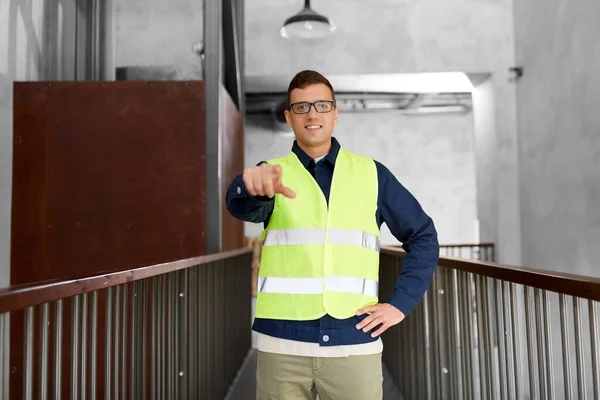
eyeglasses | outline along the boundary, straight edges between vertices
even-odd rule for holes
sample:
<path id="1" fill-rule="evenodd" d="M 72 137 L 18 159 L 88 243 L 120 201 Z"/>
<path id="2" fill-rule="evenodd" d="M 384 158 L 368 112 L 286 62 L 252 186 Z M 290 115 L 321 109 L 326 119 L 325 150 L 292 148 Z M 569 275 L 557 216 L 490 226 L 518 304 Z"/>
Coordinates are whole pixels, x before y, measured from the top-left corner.
<path id="1" fill-rule="evenodd" d="M 313 103 L 309 102 L 302 102 L 291 104 L 290 109 L 296 114 L 306 114 L 310 112 L 310 108 L 314 106 L 316 112 L 321 113 L 326 113 L 331 112 L 334 108 L 336 104 L 332 101 L 318 101 Z"/>

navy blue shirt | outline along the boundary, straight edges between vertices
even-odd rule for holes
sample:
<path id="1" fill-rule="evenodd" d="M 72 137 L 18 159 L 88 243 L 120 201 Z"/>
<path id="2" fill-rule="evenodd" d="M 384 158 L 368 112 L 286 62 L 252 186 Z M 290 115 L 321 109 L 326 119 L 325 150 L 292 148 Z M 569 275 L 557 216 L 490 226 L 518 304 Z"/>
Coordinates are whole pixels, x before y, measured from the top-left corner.
<path id="1" fill-rule="evenodd" d="M 394 306 L 406 315 L 412 311 L 423 296 L 431 281 L 439 256 L 439 246 L 433 221 L 423 210 L 419 203 L 385 166 L 375 161 L 379 188 L 377 209 L 375 217 L 379 228 L 385 222 L 393 235 L 402 243 L 402 247 L 407 253 L 402 262 L 402 271 L 395 284 L 395 291 L 387 302 Z M 378 340 L 354 326 L 368 316 L 364 315 L 342 320 L 336 319 L 328 315 L 316 320 L 298 321 L 255 318 L 253 330 L 275 337 L 306 342 L 319 343 L 323 346 L 347 345 L 366 343 Z M 226 196 L 226 204 L 231 215 L 244 221 L 262 223 L 266 227 L 274 208 L 274 199 L 262 196 L 254 197 L 246 193 L 242 173 L 234 178 L 228 189 Z M 328 202 L 336 159 L 341 146 L 336 139 L 332 137 L 332 145 L 329 153 L 317 163 L 301 149 L 295 140 L 292 150 L 315 179 Z M 327 336 L 327 342 L 322 341 Z"/>

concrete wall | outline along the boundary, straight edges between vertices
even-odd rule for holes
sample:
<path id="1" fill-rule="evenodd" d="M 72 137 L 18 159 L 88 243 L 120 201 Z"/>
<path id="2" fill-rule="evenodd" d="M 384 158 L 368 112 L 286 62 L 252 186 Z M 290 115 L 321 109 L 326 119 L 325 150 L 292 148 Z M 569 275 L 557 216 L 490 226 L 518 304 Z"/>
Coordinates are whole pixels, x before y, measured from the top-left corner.
<path id="1" fill-rule="evenodd" d="M 574 4 L 565 0 L 530 0 L 515 3 L 516 53 L 518 64 L 524 66 L 524 75 L 518 84 L 517 99 L 521 177 L 521 208 L 523 248 L 523 262 L 527 265 L 600 277 L 600 113 L 597 108 L 600 103 L 600 26 L 597 21 L 600 10 L 600 3 L 596 0 L 581 0 Z"/>
<path id="2" fill-rule="evenodd" d="M 258 0 L 246 2 L 246 75 L 293 74 L 302 69 L 311 68 L 326 74 L 395 73 L 454 71 L 475 72 L 488 72 L 492 74 L 495 124 L 493 132 L 495 147 L 477 146 L 488 150 L 490 154 L 478 157 L 477 161 L 494 158 L 495 162 L 476 165 L 483 179 L 491 179 L 495 170 L 502 171 L 492 185 L 480 187 L 479 192 L 485 199 L 496 198 L 496 203 L 482 209 L 490 215 L 479 215 L 490 234 L 489 240 L 497 242 L 500 261 L 513 264 L 520 264 L 519 196 L 514 85 L 508 81 L 508 68 L 514 65 L 514 39 L 512 19 L 512 0 L 417 0 L 413 1 L 377 0 L 366 2 L 334 0 L 316 0 L 312 2 L 313 8 L 334 20 L 338 30 L 330 38 L 315 42 L 293 42 L 279 37 L 279 29 L 283 21 L 301 8 L 303 2 L 294 0 Z M 432 162 L 433 155 L 424 154 L 421 158 L 422 167 Z M 373 156 L 380 158 L 385 155 L 380 153 Z M 491 228 L 493 221 L 499 221 Z"/>
<path id="3" fill-rule="evenodd" d="M 203 38 L 204 21 L 203 14 L 203 1 L 181 0 L 166 1 L 154 0 L 115 0 L 115 29 L 116 67 L 130 67 L 134 66 L 151 67 L 164 67 L 171 78 L 182 79 L 202 79 L 202 70 L 199 57 L 192 50 L 192 45 Z"/>
<path id="4" fill-rule="evenodd" d="M 417 199 L 435 221 L 441 243 L 473 242 L 475 233 L 476 203 L 474 142 L 472 114 L 409 116 L 390 111 L 372 113 L 341 113 L 334 132 L 336 137 L 346 149 L 371 157 L 384 164 Z M 245 162 L 247 168 L 262 160 L 279 157 L 289 153 L 293 140 L 293 136 L 284 136 L 265 129 L 269 122 L 269 117 L 251 116 L 247 118 L 245 134 Z M 259 236 L 263 225 L 246 223 L 246 236 Z M 385 244 L 398 244 L 386 228 L 382 233 L 382 239 Z"/>
<path id="5" fill-rule="evenodd" d="M 479 229 L 479 238 L 481 242 L 495 242 L 497 237 L 498 211 L 498 201 L 497 182 L 498 174 L 495 167 L 497 161 L 496 148 L 496 120 L 495 115 L 496 105 L 494 97 L 494 88 L 491 80 L 487 80 L 475 88 L 472 94 L 473 104 L 473 114 L 476 150 L 475 150 L 477 170 L 476 168 L 477 206 Z"/>
<path id="6" fill-rule="evenodd" d="M 74 41 L 69 40 L 73 35 L 75 12 L 74 0 L 50 0 L 42 2 L 27 0 L 12 0 L 8 1 L 0 1 L 0 288 L 10 283 L 10 231 L 11 209 L 12 158 L 13 116 L 13 82 L 17 81 L 68 78 L 68 74 L 74 64 Z"/>

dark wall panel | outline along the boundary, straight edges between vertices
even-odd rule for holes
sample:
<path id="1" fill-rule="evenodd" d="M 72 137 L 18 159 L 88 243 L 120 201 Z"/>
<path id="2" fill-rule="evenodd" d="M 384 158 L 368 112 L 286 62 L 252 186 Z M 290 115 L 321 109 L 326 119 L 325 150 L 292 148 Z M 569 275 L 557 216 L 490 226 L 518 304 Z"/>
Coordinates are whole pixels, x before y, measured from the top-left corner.
<path id="1" fill-rule="evenodd" d="M 87 275 L 107 270 L 124 269 L 205 254 L 205 142 L 204 81 L 190 82 L 90 82 L 16 83 L 14 90 L 14 144 L 11 284 L 18 284 L 50 279 Z"/>

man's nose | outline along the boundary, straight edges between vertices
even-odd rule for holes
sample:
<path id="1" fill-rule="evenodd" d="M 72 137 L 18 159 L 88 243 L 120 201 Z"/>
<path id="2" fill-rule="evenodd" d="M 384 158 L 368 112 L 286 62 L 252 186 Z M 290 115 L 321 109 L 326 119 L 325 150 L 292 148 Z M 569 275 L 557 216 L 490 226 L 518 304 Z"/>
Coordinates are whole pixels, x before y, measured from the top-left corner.
<path id="1" fill-rule="evenodd" d="M 308 117 L 309 119 L 313 119 L 318 116 L 316 115 L 318 114 L 315 107 L 316 107 L 315 105 L 311 105 L 311 106 L 308 113 Z"/>

